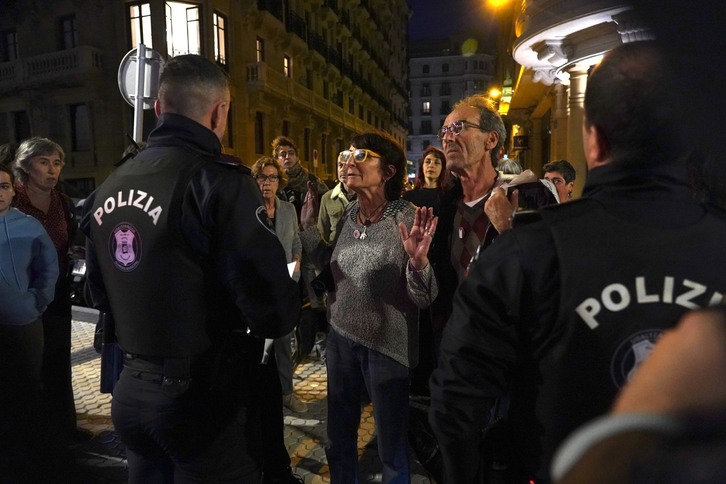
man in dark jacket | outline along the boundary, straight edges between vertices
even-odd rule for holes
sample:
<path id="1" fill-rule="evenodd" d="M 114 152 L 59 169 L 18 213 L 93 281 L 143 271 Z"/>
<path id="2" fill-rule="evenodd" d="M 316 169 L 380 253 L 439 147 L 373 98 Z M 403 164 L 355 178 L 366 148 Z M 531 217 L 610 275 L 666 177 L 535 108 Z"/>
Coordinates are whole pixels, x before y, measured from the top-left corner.
<path id="1" fill-rule="evenodd" d="M 429 255 L 437 280 L 441 282 L 439 295 L 432 305 L 430 316 L 433 329 L 434 353 L 438 353 L 438 345 L 443 327 L 451 313 L 454 292 L 459 282 L 463 279 L 472 257 L 480 250 L 485 249 L 499 234 L 511 229 L 512 217 L 516 209 L 534 209 L 550 204 L 555 204 L 557 200 L 544 184 L 538 181 L 521 186 L 514 190 L 498 189 L 506 183 L 497 170 L 499 155 L 505 142 L 506 133 L 503 121 L 490 102 L 483 96 L 473 95 L 458 102 L 446 119 L 438 134 L 446 155 L 448 168 L 455 174 L 453 186 L 441 197 L 438 228 L 434 236 Z"/>
<path id="2" fill-rule="evenodd" d="M 665 328 L 671 327 L 686 310 L 709 305 L 721 299 L 726 277 L 720 269 L 726 261 L 721 241 L 726 240 L 726 221 L 721 213 L 715 213 L 693 202 L 689 191 L 685 159 L 690 144 L 682 138 L 677 113 L 670 112 L 662 58 L 650 43 L 629 43 L 614 49 L 590 75 L 585 99 L 584 146 L 589 172 L 584 199 L 543 209 L 540 219 L 505 233 L 475 260 L 458 290 L 441 345 L 440 367 L 432 374 L 430 419 L 441 445 L 449 483 L 471 483 L 492 470 L 482 458 L 482 445 L 509 450 L 509 481 L 548 480 L 548 465 L 557 446 L 575 427 L 607 411 L 618 391 L 630 378 Z M 504 430 L 493 422 L 499 415 L 509 418 Z M 492 433 L 502 438 L 493 444 L 490 439 Z M 502 406 L 509 401 L 508 413 Z"/>
<path id="3" fill-rule="evenodd" d="M 127 449 L 130 482 L 213 481 L 258 482 L 259 473 L 252 455 L 257 449 L 256 437 L 250 435 L 247 414 L 251 394 L 250 371 L 261 355 L 252 350 L 254 338 L 275 338 L 291 332 L 300 311 L 294 281 L 287 275 L 285 253 L 273 231 L 268 230 L 259 190 L 243 165 L 221 160 L 221 140 L 226 129 L 230 95 L 227 77 L 213 62 L 194 54 L 171 58 L 161 73 L 159 95 L 155 108 L 160 121 L 149 137 L 147 149 L 117 169 L 85 202 L 82 228 L 89 238 L 87 249 L 89 274 L 94 303 L 101 311 L 112 312 L 119 344 L 124 350 L 124 369 L 114 390 L 112 412 L 113 422 Z"/>

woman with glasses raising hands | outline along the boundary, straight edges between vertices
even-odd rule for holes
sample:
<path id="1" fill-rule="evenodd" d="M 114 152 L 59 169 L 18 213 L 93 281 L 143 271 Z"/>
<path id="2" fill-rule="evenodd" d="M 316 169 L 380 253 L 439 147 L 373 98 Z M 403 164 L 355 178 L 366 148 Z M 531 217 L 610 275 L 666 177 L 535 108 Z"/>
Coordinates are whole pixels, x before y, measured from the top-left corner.
<path id="1" fill-rule="evenodd" d="M 339 161 L 345 163 L 346 187 L 356 193 L 357 199 L 349 204 L 339 224 L 336 239 L 332 246 L 323 241 L 316 226 L 317 198 L 307 196 L 301 217 L 304 230 L 300 235 L 305 249 L 321 267 L 329 260 L 334 288 L 328 288 L 330 330 L 327 341 L 328 403 L 328 446 L 326 450 L 332 483 L 358 483 L 357 432 L 361 415 L 360 395 L 364 384 L 372 403 L 379 453 L 383 466 L 383 483 L 410 482 L 410 475 L 407 436 L 409 372 L 418 360 L 418 308 L 427 307 L 436 296 L 438 289 L 427 255 L 437 222 L 431 208 L 417 208 L 400 198 L 406 171 L 406 157 L 400 145 L 386 133 L 369 132 L 354 136 L 349 149 L 340 153 Z"/>

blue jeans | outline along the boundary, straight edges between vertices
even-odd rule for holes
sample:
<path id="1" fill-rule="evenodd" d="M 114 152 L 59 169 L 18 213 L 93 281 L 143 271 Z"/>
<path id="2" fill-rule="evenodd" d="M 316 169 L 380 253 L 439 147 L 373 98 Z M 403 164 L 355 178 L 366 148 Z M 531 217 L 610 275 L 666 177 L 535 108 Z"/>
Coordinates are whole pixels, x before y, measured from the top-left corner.
<path id="1" fill-rule="evenodd" d="M 379 457 L 383 464 L 383 483 L 410 483 L 410 467 L 407 437 L 409 406 L 408 397 L 409 369 L 391 358 L 345 338 L 331 328 L 327 338 L 328 410 L 328 445 L 326 452 L 332 484 L 358 484 L 357 434 L 361 416 L 361 390 L 364 383 L 373 406 Z"/>

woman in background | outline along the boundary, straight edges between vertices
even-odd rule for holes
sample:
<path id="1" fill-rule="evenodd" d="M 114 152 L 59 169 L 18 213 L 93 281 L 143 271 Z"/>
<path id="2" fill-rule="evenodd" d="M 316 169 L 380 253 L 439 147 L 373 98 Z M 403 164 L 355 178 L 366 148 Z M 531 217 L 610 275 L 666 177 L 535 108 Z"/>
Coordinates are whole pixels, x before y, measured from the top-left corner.
<path id="1" fill-rule="evenodd" d="M 48 430 L 44 424 L 45 411 L 42 402 L 40 374 L 43 350 L 43 331 L 41 316 L 46 307 L 53 299 L 58 273 L 58 265 L 55 247 L 40 222 L 10 206 L 15 194 L 13 174 L 8 166 L 0 165 L 0 353 L 4 362 L 0 366 L 0 440 L 0 474 L 2 482 L 42 482 L 41 478 L 49 479 L 52 467 L 59 463 L 48 458 Z"/>
<path id="2" fill-rule="evenodd" d="M 419 207 L 433 207 L 435 215 L 438 214 L 439 202 L 442 193 L 446 190 L 447 184 L 447 175 L 445 154 L 439 149 L 430 145 L 424 152 L 418 168 L 413 189 L 406 192 L 401 197 Z"/>
<path id="3" fill-rule="evenodd" d="M 256 403 L 254 407 L 252 420 L 259 425 L 258 432 L 262 443 L 260 466 L 263 472 L 262 484 L 289 484 L 302 482 L 290 469 L 291 462 L 284 440 L 284 424 L 283 405 L 295 413 L 307 411 L 307 405 L 295 396 L 293 390 L 293 364 L 291 350 L 291 341 L 293 332 L 274 340 L 265 340 L 263 362 L 257 367 L 254 399 Z M 252 167 L 252 174 L 260 188 L 270 229 L 276 234 L 284 250 L 288 263 L 295 262 L 292 278 L 296 281 L 300 280 L 300 266 L 301 246 L 296 209 L 292 203 L 279 199 L 276 195 L 280 187 L 286 185 L 286 174 L 277 160 L 270 157 L 263 157 L 258 159 Z"/>
<path id="4" fill-rule="evenodd" d="M 278 161 L 270 157 L 262 157 L 256 161 L 252 168 L 252 173 L 262 193 L 268 218 L 285 251 L 287 261 L 296 263 L 292 277 L 297 282 L 300 278 L 300 269 L 301 245 L 298 228 L 297 216 L 294 205 L 275 196 L 281 186 L 284 186 L 287 180 L 285 173 Z M 307 406 L 294 395 L 292 382 L 293 366 L 291 351 L 291 342 L 293 332 L 275 340 L 274 347 L 276 361 L 281 384 L 283 405 L 294 412 L 300 413 L 307 411 Z"/>
<path id="5" fill-rule="evenodd" d="M 72 382 L 71 363 L 71 328 L 72 306 L 69 274 L 70 264 L 69 249 L 77 228 L 73 204 L 69 197 L 59 191 L 56 187 L 65 162 L 65 153 L 58 144 L 47 138 L 33 137 L 22 142 L 16 152 L 13 167 L 17 179 L 14 205 L 18 210 L 39 220 L 48 233 L 56 249 L 59 266 L 59 275 L 54 298 L 42 315 L 44 339 L 43 359 L 41 377 L 51 417 L 62 437 L 74 440 L 86 440 L 92 437 L 90 432 L 77 428 Z"/>

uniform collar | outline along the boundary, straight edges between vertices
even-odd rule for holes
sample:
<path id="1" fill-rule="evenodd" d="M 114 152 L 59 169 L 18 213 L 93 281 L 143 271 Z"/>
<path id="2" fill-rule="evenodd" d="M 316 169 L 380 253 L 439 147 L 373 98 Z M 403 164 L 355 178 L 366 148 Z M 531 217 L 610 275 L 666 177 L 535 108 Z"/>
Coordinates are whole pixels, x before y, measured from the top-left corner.
<path id="1" fill-rule="evenodd" d="M 160 146 L 185 146 L 219 157 L 222 152 L 222 146 L 216 134 L 211 130 L 191 119 L 181 115 L 169 113 L 164 113 L 159 118 L 156 127 L 149 135 L 149 145 Z"/>

